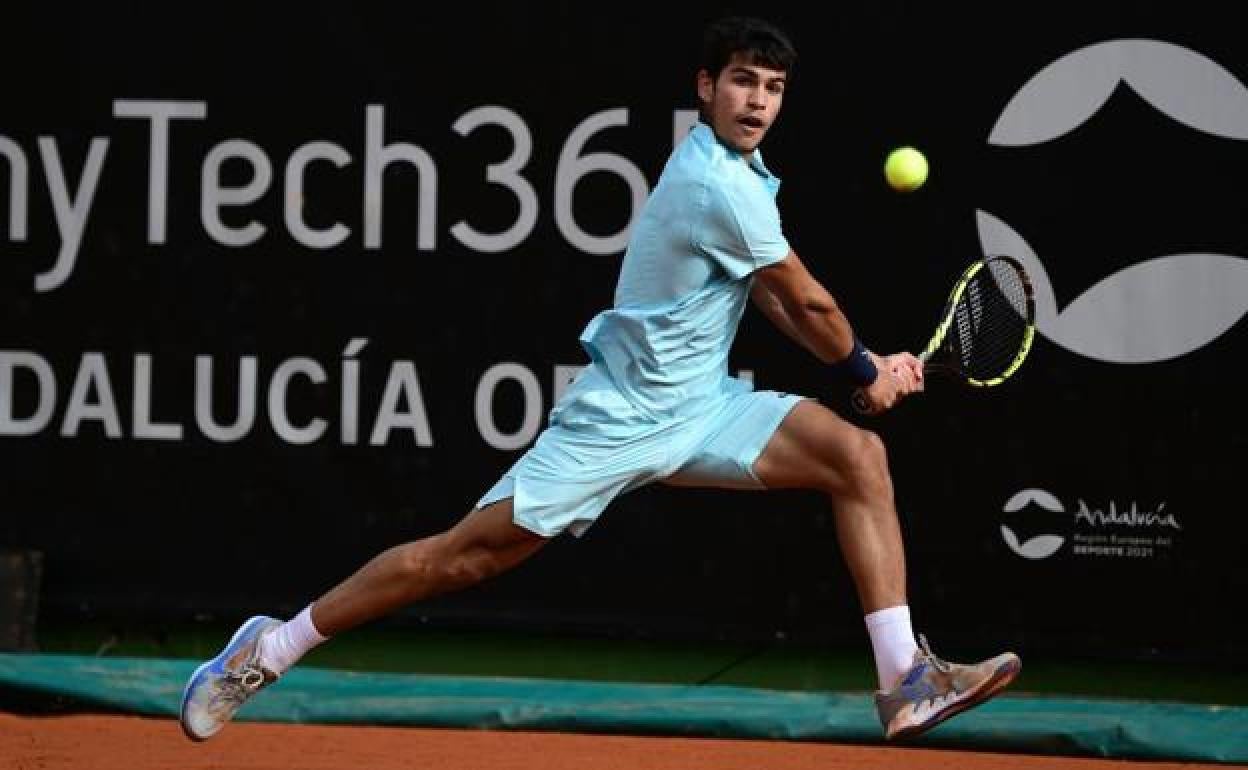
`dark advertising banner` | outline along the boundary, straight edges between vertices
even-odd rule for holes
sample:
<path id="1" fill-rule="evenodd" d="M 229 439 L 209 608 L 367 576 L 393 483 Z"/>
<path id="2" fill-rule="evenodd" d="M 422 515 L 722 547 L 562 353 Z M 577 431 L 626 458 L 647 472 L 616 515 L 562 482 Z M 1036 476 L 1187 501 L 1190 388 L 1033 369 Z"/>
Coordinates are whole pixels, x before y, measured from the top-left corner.
<path id="1" fill-rule="evenodd" d="M 692 119 L 700 29 L 721 6 L 431 5 L 367 11 L 342 2 L 291 11 L 77 7 L 14 20 L 0 56 L 6 83 L 0 125 L 0 544 L 44 552 L 43 612 L 59 618 L 186 618 L 295 610 L 385 547 L 440 531 L 456 521 L 537 436 L 554 401 L 586 361 L 576 336 L 610 300 L 630 223 Z M 907 543 L 915 624 L 934 638 L 1122 655 L 1212 656 L 1244 645 L 1226 601 L 1248 589 L 1240 489 L 1248 436 L 1241 370 L 1248 305 L 1248 60 L 1233 22 L 1183 4 L 1144 9 L 1050 8 L 1025 18 L 891 3 L 830 14 L 785 7 L 771 17 L 792 32 L 801 57 L 779 121 L 762 150 L 783 183 L 778 202 L 790 241 L 875 350 L 917 349 L 929 335 L 953 278 L 975 257 L 1004 252 L 1024 262 L 1036 283 L 1038 338 L 1025 367 L 1003 387 L 972 392 L 938 384 L 870 425 L 886 438 Z M 752 494 L 652 487 L 621 497 L 583 539 L 561 538 L 528 564 L 490 584 L 410 610 L 402 618 L 627 632 L 862 641 L 865 635 L 826 501 L 811 493 Z M 758 386 L 808 394 L 849 415 L 847 395 L 822 366 L 748 311 L 732 359 Z M 898 145 L 918 146 L 932 164 L 927 184 L 906 194 L 885 185 L 882 159 Z"/>

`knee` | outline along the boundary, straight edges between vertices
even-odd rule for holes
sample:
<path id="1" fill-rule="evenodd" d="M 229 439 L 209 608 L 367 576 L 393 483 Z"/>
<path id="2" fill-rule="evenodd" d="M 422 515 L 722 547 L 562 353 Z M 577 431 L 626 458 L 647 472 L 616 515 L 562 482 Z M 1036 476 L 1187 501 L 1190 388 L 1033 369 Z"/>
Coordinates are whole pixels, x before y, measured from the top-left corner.
<path id="1" fill-rule="evenodd" d="M 424 585 L 429 583 L 440 573 L 441 551 L 440 545 L 441 535 L 396 547 L 397 557 L 394 562 L 402 582 L 413 585 Z"/>
<path id="2" fill-rule="evenodd" d="M 447 585 L 456 588 L 472 586 L 502 572 L 501 560 L 489 549 L 482 547 L 461 550 L 443 562 L 442 569 Z"/>
<path id="3" fill-rule="evenodd" d="M 424 547 L 412 548 L 402 561 L 406 579 L 421 585 L 435 585 L 447 589 L 471 586 L 500 572 L 496 555 L 488 548 L 479 544 L 463 543 L 445 533 L 417 544 Z"/>
<path id="4" fill-rule="evenodd" d="M 859 430 L 855 437 L 853 449 L 850 453 L 844 480 L 848 493 L 861 499 L 892 499 L 892 484 L 888 466 L 887 452 L 883 441 L 876 433 L 865 430 Z"/>

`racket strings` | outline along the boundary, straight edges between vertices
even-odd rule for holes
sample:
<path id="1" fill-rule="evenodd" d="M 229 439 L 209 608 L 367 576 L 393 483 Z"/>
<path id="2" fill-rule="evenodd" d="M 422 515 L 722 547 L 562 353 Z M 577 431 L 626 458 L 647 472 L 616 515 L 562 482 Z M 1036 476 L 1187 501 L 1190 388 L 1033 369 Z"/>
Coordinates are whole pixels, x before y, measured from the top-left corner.
<path id="1" fill-rule="evenodd" d="M 1025 324 L 1017 321 L 1018 316 L 998 306 L 991 311 L 983 314 L 977 323 L 963 323 L 970 328 L 959 335 L 962 341 L 959 352 L 962 365 L 971 376 L 980 379 L 998 374 L 1008 366 L 1018 351 L 1025 332 Z"/>
<path id="2" fill-rule="evenodd" d="M 986 291 L 981 291 L 979 298 L 970 296 L 959 321 L 960 356 L 962 365 L 968 374 L 977 379 L 986 379 L 998 375 L 1008 367 L 1019 350 L 1026 328 L 1026 320 L 1015 311 L 1015 305 L 1007 300 L 1006 295 L 990 288 Z"/>
<path id="3" fill-rule="evenodd" d="M 950 344 L 966 374 L 975 379 L 989 379 L 1003 373 L 1011 364 L 1021 349 L 1029 323 L 1029 293 L 1023 277 L 1008 263 L 989 262 L 967 285 L 954 311 L 955 333 L 950 335 Z"/>

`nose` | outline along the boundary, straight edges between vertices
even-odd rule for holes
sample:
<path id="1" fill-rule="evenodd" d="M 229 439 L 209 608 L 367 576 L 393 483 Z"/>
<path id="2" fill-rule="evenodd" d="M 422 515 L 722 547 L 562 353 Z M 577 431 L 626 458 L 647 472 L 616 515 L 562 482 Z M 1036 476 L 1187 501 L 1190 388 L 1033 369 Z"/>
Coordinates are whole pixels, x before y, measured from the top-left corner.
<path id="1" fill-rule="evenodd" d="M 766 107 L 768 94 L 764 85 L 761 84 L 749 90 L 748 102 L 751 107 L 755 107 L 762 108 Z"/>

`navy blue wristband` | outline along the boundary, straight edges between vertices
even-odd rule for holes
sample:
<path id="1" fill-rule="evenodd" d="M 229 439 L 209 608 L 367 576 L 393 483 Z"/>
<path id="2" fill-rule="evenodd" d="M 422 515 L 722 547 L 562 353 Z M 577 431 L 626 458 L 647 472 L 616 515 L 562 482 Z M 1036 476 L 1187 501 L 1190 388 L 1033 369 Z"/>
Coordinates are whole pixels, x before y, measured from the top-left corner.
<path id="1" fill-rule="evenodd" d="M 878 371 L 870 356 L 859 340 L 855 337 L 853 348 L 847 358 L 833 365 L 837 371 L 855 386 L 864 387 L 871 385 L 878 378 Z"/>

